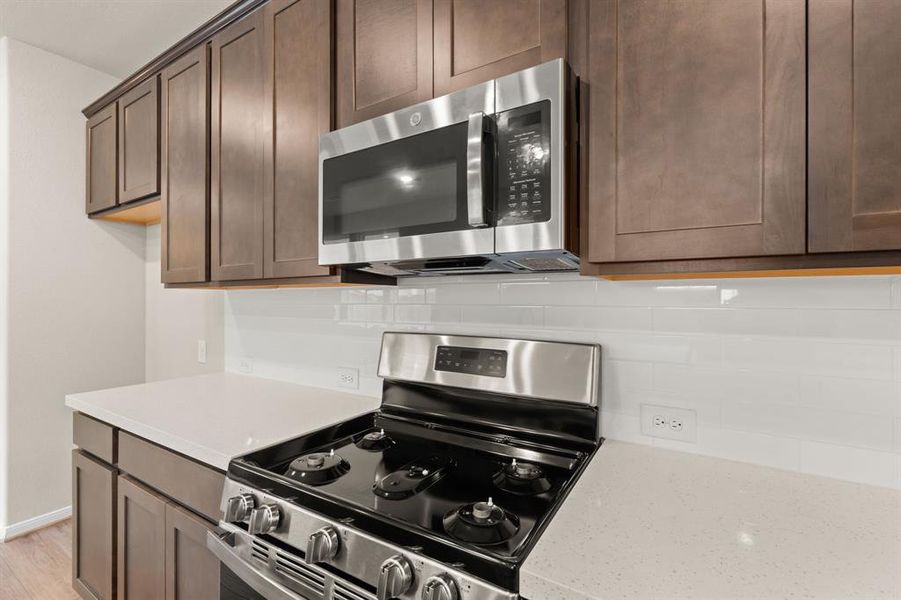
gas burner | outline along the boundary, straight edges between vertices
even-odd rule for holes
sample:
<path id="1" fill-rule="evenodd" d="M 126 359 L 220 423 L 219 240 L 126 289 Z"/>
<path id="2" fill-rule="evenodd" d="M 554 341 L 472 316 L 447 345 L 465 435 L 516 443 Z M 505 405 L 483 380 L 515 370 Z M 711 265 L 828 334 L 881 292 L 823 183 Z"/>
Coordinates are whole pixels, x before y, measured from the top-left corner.
<path id="1" fill-rule="evenodd" d="M 438 456 L 432 456 L 426 459 L 412 462 L 376 481 L 372 488 L 373 493 L 381 497 L 391 500 L 399 500 L 410 497 L 426 489 L 444 477 L 451 464 L 448 459 Z"/>
<path id="2" fill-rule="evenodd" d="M 458 540 L 479 545 L 491 545 L 503 542 L 513 536 L 519 529 L 519 518 L 494 504 L 491 497 L 487 502 L 480 502 L 464 505 L 446 514 L 443 521 L 445 531 Z"/>
<path id="3" fill-rule="evenodd" d="M 498 488 L 510 493 L 518 495 L 529 495 L 538 494 L 548 491 L 552 486 L 551 482 L 546 478 L 540 466 L 530 463 L 518 462 L 514 458 L 511 463 L 505 466 L 493 476 L 493 482 Z"/>
<path id="4" fill-rule="evenodd" d="M 313 453 L 302 456 L 293 460 L 286 472 L 286 476 L 300 482 L 315 486 L 326 484 L 336 480 L 350 470 L 350 464 L 339 455 L 335 454 L 334 449 L 327 453 Z"/>
<path id="5" fill-rule="evenodd" d="M 382 451 L 395 445 L 394 440 L 385 433 L 384 429 L 379 429 L 381 430 L 368 432 L 355 442 L 356 446 L 361 449 L 374 452 Z"/>

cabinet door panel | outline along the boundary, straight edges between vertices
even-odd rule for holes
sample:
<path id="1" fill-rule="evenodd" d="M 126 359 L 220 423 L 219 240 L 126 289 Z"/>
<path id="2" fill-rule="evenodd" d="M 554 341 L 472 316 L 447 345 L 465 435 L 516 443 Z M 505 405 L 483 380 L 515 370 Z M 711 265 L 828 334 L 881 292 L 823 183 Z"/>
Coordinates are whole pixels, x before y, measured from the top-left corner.
<path id="1" fill-rule="evenodd" d="M 212 280 L 254 279 L 263 277 L 263 240 L 264 147 L 267 140 L 266 122 L 264 39 L 262 12 L 256 11 L 215 36 L 212 41 L 212 63 L 211 246 Z"/>
<path id="2" fill-rule="evenodd" d="M 901 3 L 875 0 L 815 0 L 809 6 L 809 115 L 810 127 L 809 150 L 809 251 L 827 252 L 901 249 L 901 122 L 901 34 Z"/>
<path id="3" fill-rule="evenodd" d="M 123 203 L 159 194 L 159 80 L 154 77 L 127 93 L 118 101 L 119 121 L 119 202 Z"/>
<path id="4" fill-rule="evenodd" d="M 266 145 L 266 189 L 264 207 L 264 255 L 265 277 L 296 277 L 330 274 L 329 268 L 318 266 L 318 141 L 321 134 L 329 131 L 331 123 L 331 76 L 329 67 L 330 39 L 330 3 L 325 0 L 273 0 L 266 7 L 267 71 L 266 96 L 272 107 L 267 113 L 271 119 L 271 138 Z"/>
<path id="5" fill-rule="evenodd" d="M 432 0 L 338 0 L 336 7 L 336 88 L 337 126 L 342 127 L 405 107 L 432 98 L 433 11 Z"/>
<path id="6" fill-rule="evenodd" d="M 90 118 L 86 124 L 86 212 L 89 214 L 116 206 L 117 202 L 117 104 L 113 103 Z"/>
<path id="7" fill-rule="evenodd" d="M 116 548 L 116 469 L 90 457 L 82 451 L 74 450 L 72 454 L 73 502 L 72 560 L 74 589 L 84 597 L 95 597 L 101 600 L 111 600 L 114 596 Z"/>
<path id="8" fill-rule="evenodd" d="M 207 46 L 200 46 L 165 69 L 161 77 L 162 90 L 161 113 L 162 130 L 161 141 L 161 247 L 162 279 L 165 283 L 203 282 L 209 279 L 209 254 L 208 119 L 209 67 Z"/>
<path id="9" fill-rule="evenodd" d="M 737 0 L 728 3 L 712 0 L 673 3 L 632 0 L 590 2 L 588 62 L 589 94 L 588 185 L 589 261 L 608 262 L 773 255 L 803 253 L 805 244 L 805 6 L 803 0 Z"/>
<path id="10" fill-rule="evenodd" d="M 435 95 L 438 96 L 554 59 L 564 57 L 566 48 L 566 0 L 509 0 L 502 2 L 486 2 L 482 0 L 435 0 L 435 64 Z"/>
<path id="11" fill-rule="evenodd" d="M 206 534 L 212 526 L 189 512 L 172 504 L 167 504 L 166 512 L 166 600 L 219 600 L 219 560 L 206 548 Z"/>
<path id="12" fill-rule="evenodd" d="M 166 502 L 161 497 L 126 477 L 120 475 L 118 482 L 118 600 L 159 600 L 165 596 L 166 537 Z"/>

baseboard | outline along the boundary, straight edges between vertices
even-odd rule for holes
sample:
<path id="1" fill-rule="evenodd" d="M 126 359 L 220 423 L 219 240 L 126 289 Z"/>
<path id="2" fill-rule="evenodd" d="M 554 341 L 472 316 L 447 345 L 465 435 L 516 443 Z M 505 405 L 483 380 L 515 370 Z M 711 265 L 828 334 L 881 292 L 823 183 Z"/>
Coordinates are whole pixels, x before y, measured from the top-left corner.
<path id="1" fill-rule="evenodd" d="M 66 519 L 70 517 L 72 513 L 72 506 L 68 506 L 4 527 L 0 527 L 0 542 L 5 542 Z"/>

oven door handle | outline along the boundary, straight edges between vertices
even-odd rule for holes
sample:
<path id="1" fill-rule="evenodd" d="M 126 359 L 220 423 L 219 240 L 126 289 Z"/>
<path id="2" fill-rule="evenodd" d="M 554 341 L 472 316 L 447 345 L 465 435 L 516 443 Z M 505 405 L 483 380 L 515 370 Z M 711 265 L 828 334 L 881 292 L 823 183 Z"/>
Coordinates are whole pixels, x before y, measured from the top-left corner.
<path id="1" fill-rule="evenodd" d="M 293 592 L 265 574 L 255 569 L 233 551 L 233 533 L 217 527 L 207 533 L 206 546 L 218 559 L 224 565 L 249 586 L 268 600 L 305 600 L 305 598 Z"/>
<path id="2" fill-rule="evenodd" d="M 480 112 L 470 114 L 468 121 L 467 148 L 467 200 L 468 220 L 470 227 L 484 227 L 488 225 L 485 216 L 484 182 L 485 176 L 484 146 L 483 139 L 485 128 L 485 114 Z"/>

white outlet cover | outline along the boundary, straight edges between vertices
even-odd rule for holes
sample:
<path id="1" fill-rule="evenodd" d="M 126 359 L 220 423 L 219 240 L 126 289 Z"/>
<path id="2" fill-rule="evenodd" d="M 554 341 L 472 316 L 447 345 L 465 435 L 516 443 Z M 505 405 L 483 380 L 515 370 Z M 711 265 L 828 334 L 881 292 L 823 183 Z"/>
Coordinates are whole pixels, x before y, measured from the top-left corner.
<path id="1" fill-rule="evenodd" d="M 206 364 L 207 360 L 207 346 L 205 340 L 197 340 L 197 359 L 198 363 L 202 364 Z"/>
<path id="2" fill-rule="evenodd" d="M 253 373 L 253 360 L 250 358 L 242 358 L 239 362 L 239 371 L 245 373 Z"/>
<path id="3" fill-rule="evenodd" d="M 343 388 L 354 389 L 358 389 L 359 385 L 359 369 L 353 368 L 339 367 L 336 371 L 336 385 Z"/>
<path id="4" fill-rule="evenodd" d="M 659 405 L 641 404 L 641 433 L 649 436 L 686 442 L 695 443 L 697 438 L 697 414 L 695 410 Z M 681 423 L 681 428 L 677 425 Z"/>

